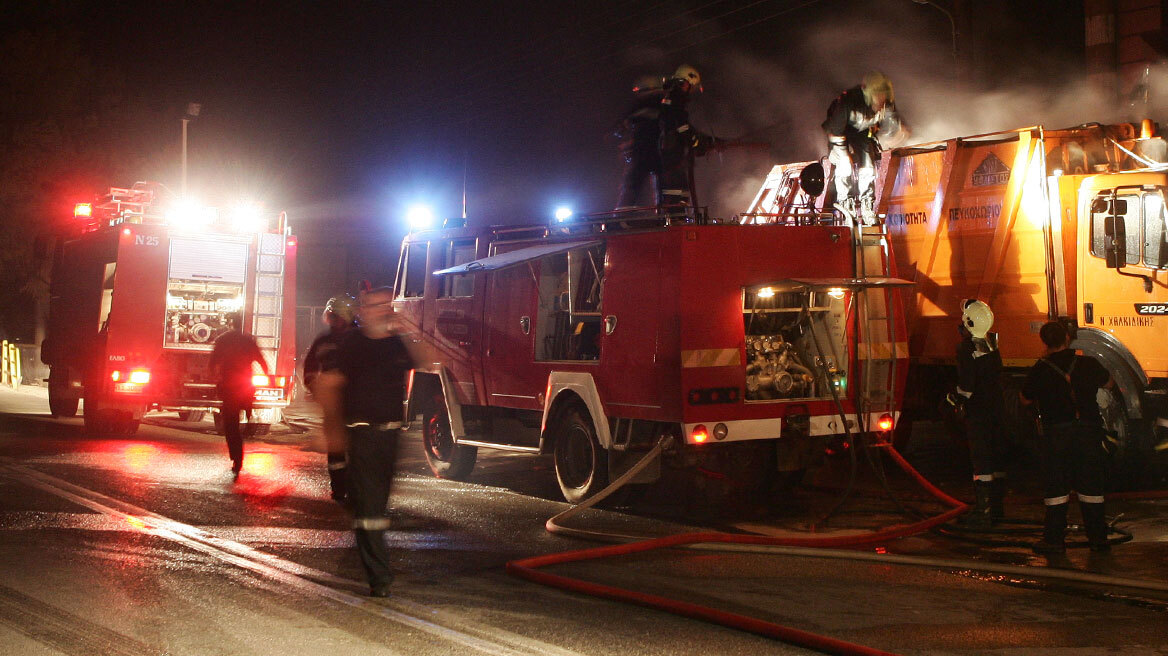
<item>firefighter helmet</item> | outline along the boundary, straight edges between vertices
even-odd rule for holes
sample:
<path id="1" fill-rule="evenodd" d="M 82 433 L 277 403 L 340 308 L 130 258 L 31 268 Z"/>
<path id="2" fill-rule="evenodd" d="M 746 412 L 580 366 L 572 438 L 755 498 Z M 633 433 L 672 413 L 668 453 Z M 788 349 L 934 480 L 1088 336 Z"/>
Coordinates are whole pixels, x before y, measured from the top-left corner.
<path id="1" fill-rule="evenodd" d="M 355 319 L 356 313 L 357 301 L 350 294 L 342 294 L 329 299 L 324 310 L 325 319 L 328 320 L 330 315 L 337 317 L 346 323 L 352 323 Z"/>
<path id="2" fill-rule="evenodd" d="M 683 64 L 677 68 L 672 77 L 678 80 L 682 80 L 689 83 L 691 91 L 702 92 L 701 77 L 697 70 L 691 66 Z"/>
<path id="3" fill-rule="evenodd" d="M 886 97 L 886 101 L 890 103 L 894 102 L 894 92 L 892 82 L 886 75 L 879 71 L 874 70 L 867 73 L 863 76 L 861 84 L 866 101 L 871 105 L 872 95 L 876 93 L 883 93 Z"/>
<path id="4" fill-rule="evenodd" d="M 967 299 L 962 302 L 962 325 L 974 338 L 984 339 L 992 326 L 994 319 L 994 315 L 989 305 L 977 299 Z"/>

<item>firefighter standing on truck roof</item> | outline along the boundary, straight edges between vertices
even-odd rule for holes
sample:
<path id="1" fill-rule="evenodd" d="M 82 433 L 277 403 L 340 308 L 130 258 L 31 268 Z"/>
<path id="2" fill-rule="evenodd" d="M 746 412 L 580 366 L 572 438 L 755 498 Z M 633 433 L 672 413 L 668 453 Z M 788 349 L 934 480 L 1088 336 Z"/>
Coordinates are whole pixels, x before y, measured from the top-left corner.
<path id="1" fill-rule="evenodd" d="M 616 210 L 633 207 L 646 180 L 652 175 L 656 178 L 657 205 L 693 205 L 692 157 L 704 154 L 714 143 L 714 139 L 692 128 L 686 107 L 691 97 L 702 90 L 700 74 L 693 67 L 682 64 L 671 77 L 665 79 L 660 90 L 644 83 L 633 90 L 639 94 L 635 104 L 622 120 L 619 130 L 623 138 L 621 151 L 626 163 Z"/>
<path id="2" fill-rule="evenodd" d="M 1004 516 L 1006 429 L 1002 421 L 1005 411 L 1004 397 L 1000 379 L 1003 365 L 997 342 L 997 334 L 989 332 L 994 320 L 992 309 L 982 301 L 967 298 L 962 304 L 963 311 L 960 327 L 963 338 L 956 349 L 959 382 L 956 393 L 950 397 L 952 403 L 962 411 L 972 461 L 975 504 L 962 523 L 972 528 L 988 528 Z"/>
<path id="3" fill-rule="evenodd" d="M 239 420 L 241 410 L 250 413 L 254 400 L 255 388 L 252 382 L 253 362 L 259 363 L 265 375 L 269 373 L 262 354 L 254 338 L 235 329 L 235 318 L 228 318 L 229 330 L 223 333 L 215 340 L 209 364 L 212 370 L 218 373 L 218 394 L 222 403 L 221 412 L 223 418 L 227 445 L 232 464 L 233 475 L 238 478 L 243 463 L 243 446 Z"/>
<path id="4" fill-rule="evenodd" d="M 1032 547 L 1040 554 L 1060 554 L 1065 552 L 1064 532 L 1066 528 L 1070 491 L 1076 490 L 1089 545 L 1092 551 L 1108 551 L 1109 546 L 1104 500 L 1106 450 L 1104 444 L 1106 438 L 1096 396 L 1100 388 L 1112 388 L 1114 382 L 1107 370 L 1091 357 L 1078 355 L 1070 347 L 1070 336 L 1064 324 L 1052 320 L 1041 328 L 1040 337 L 1046 347 L 1046 353 L 1030 370 L 1021 392 L 1023 403 L 1037 402 L 1041 418 L 1041 448 L 1045 513 L 1043 539 Z"/>
<path id="5" fill-rule="evenodd" d="M 883 73 L 873 71 L 864 75 L 861 85 L 845 90 L 829 107 L 826 119 L 822 125 L 829 142 L 829 160 L 834 167 L 836 201 L 856 213 L 869 225 L 875 224 L 875 193 L 876 163 L 879 159 L 880 145 L 878 139 L 902 142 L 910 135 L 896 108 L 892 83 Z"/>
<path id="6" fill-rule="evenodd" d="M 357 302 L 351 295 L 343 294 L 329 299 L 322 314 L 322 319 L 328 326 L 328 331 L 318 336 L 307 351 L 304 362 L 304 384 L 315 393 L 314 385 L 318 376 L 322 371 L 333 368 L 332 362 L 338 346 L 345 335 L 354 324 Z M 332 443 L 330 434 L 326 431 L 326 441 L 327 463 L 332 499 L 343 503 L 348 495 L 345 479 L 346 460 L 344 443 Z"/>
<path id="7" fill-rule="evenodd" d="M 370 583 L 370 596 L 387 597 L 393 578 L 384 534 L 391 524 L 386 512 L 395 465 L 398 435 L 402 425 L 407 374 L 413 367 L 413 358 L 397 334 L 392 304 L 393 290 L 383 287 L 364 292 L 358 311 L 358 329 L 349 331 L 338 346 L 331 367 L 320 374 L 314 391 L 325 410 L 325 430 L 333 432 L 332 443 L 346 441 L 348 446 L 348 478 L 350 499 L 354 512 L 354 526 L 357 548 Z"/>

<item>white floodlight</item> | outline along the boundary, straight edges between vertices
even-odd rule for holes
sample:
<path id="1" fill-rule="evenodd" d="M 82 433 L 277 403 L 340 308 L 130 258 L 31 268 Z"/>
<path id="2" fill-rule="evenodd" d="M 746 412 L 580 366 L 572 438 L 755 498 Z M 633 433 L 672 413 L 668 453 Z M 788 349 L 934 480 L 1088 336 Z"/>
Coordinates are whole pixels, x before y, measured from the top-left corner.
<path id="1" fill-rule="evenodd" d="M 564 206 L 560 206 L 555 210 L 554 215 L 555 219 L 560 222 L 568 220 L 573 214 L 572 210 L 568 207 Z"/>
<path id="2" fill-rule="evenodd" d="M 263 214 L 263 208 L 256 202 L 244 200 L 235 206 L 230 215 L 232 227 L 239 232 L 248 233 L 261 232 L 267 230 L 267 223 Z"/>
<path id="3" fill-rule="evenodd" d="M 428 206 L 423 204 L 415 204 L 408 209 L 406 215 L 407 222 L 411 230 L 424 230 L 428 228 L 433 224 L 434 216 L 432 209 Z"/>

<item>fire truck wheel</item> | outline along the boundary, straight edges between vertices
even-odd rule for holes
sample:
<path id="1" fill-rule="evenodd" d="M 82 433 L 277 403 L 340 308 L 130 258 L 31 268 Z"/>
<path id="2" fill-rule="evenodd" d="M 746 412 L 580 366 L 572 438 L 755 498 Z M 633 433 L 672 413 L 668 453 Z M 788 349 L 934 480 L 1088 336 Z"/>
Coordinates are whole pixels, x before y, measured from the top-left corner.
<path id="1" fill-rule="evenodd" d="M 79 404 L 79 399 L 75 397 L 71 398 L 64 397 L 61 391 L 54 392 L 54 388 L 50 385 L 49 390 L 49 402 L 50 412 L 53 417 L 72 417 L 76 416 Z"/>
<path id="2" fill-rule="evenodd" d="M 564 410 L 557 418 L 554 441 L 554 457 L 557 480 L 563 495 L 569 503 L 579 503 L 604 488 L 608 481 L 608 456 L 597 440 L 590 416 L 582 407 L 575 405 Z"/>
<path id="3" fill-rule="evenodd" d="M 463 480 L 471 473 L 477 458 L 477 448 L 454 443 L 443 397 L 439 392 L 426 405 L 423 412 L 423 422 L 422 433 L 425 457 L 432 472 L 436 477 L 451 480 Z"/>

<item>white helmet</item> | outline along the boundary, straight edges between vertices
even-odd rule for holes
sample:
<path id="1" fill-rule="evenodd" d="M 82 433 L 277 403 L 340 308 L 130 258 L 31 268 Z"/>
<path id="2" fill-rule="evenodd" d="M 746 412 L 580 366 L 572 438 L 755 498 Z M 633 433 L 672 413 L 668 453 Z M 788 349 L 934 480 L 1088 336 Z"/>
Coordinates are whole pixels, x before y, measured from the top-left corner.
<path id="1" fill-rule="evenodd" d="M 697 70 L 691 66 L 683 64 L 677 68 L 673 75 L 674 79 L 684 80 L 689 83 L 692 91 L 702 92 L 701 77 Z"/>
<path id="2" fill-rule="evenodd" d="M 967 299 L 962 302 L 962 324 L 969 333 L 975 338 L 984 339 L 992 326 L 994 319 L 994 315 L 989 305 L 977 299 Z"/>

